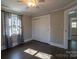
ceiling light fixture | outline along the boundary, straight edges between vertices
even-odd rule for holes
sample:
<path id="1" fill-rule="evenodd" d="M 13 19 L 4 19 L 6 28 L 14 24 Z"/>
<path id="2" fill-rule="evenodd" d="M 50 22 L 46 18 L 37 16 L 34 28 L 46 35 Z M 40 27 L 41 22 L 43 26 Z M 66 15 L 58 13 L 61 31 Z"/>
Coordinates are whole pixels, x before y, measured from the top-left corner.
<path id="1" fill-rule="evenodd" d="M 44 2 L 44 0 L 21 0 L 18 2 L 20 2 L 27 5 L 29 7 L 37 7 L 39 3 L 40 2 Z"/>
<path id="2" fill-rule="evenodd" d="M 25 4 L 29 7 L 36 7 L 38 4 L 38 0 L 20 0 L 21 3 Z"/>

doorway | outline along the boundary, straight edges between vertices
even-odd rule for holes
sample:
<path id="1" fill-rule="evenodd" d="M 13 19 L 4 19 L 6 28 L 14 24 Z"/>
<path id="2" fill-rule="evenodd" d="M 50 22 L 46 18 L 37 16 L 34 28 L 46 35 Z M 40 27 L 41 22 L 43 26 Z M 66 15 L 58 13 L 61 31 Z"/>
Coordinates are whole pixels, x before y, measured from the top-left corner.
<path id="1" fill-rule="evenodd" d="M 75 40 L 76 42 L 76 43 L 72 42 L 73 43 L 76 45 L 77 45 L 77 26 L 76 28 L 77 24 L 77 6 L 75 6 L 71 8 L 66 10 L 64 13 L 64 48 L 67 49 L 73 49 L 69 46 L 70 45 L 72 44 L 70 43 L 71 41 Z M 77 49 L 75 46 L 76 49 L 74 49 L 72 50 L 77 50 Z M 74 46 L 73 44 L 72 46 Z M 74 28 L 76 29 L 73 29 Z M 74 32 L 74 30 L 75 30 L 75 31 Z M 75 33 L 75 34 L 74 35 L 74 33 Z M 69 42 L 69 41 L 70 41 L 70 42 Z"/>
<path id="2" fill-rule="evenodd" d="M 75 51 L 77 50 L 77 11 L 75 9 L 74 11 L 70 11 L 68 17 L 69 18 L 68 21 L 69 19 L 68 26 L 68 49 L 72 51 L 76 50 Z"/>

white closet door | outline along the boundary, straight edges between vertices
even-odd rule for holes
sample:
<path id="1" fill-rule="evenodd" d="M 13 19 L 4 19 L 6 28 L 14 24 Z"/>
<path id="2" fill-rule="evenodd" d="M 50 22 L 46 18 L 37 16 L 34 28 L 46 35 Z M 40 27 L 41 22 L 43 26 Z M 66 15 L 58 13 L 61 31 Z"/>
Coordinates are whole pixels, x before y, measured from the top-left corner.
<path id="1" fill-rule="evenodd" d="M 48 15 L 44 16 L 41 16 L 41 17 L 37 19 L 32 21 L 32 38 L 39 41 L 47 43 L 49 43 L 50 39 L 50 20 Z"/>

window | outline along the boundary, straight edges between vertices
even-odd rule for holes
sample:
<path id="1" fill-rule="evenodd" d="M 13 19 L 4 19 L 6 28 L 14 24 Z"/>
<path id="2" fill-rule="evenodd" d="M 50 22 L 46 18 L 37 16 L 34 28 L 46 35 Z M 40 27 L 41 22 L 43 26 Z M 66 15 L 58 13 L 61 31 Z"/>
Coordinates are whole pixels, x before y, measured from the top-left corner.
<path id="1" fill-rule="evenodd" d="M 74 17 L 71 18 L 72 22 L 72 28 L 76 28 L 77 26 L 77 19 Z"/>
<path id="2" fill-rule="evenodd" d="M 11 14 L 11 17 L 9 19 L 9 36 L 14 35 L 22 34 L 21 33 L 21 21 L 19 16 L 14 14 Z"/>
<path id="3" fill-rule="evenodd" d="M 76 28 L 77 26 L 76 27 L 76 22 L 74 22 L 76 21 L 72 22 L 72 28 Z"/>

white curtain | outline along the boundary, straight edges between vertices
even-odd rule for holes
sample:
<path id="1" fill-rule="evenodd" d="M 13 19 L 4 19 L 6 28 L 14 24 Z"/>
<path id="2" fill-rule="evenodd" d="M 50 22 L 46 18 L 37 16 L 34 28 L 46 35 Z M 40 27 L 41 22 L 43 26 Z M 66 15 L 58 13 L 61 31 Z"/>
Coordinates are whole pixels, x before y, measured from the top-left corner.
<path id="1" fill-rule="evenodd" d="M 17 45 L 21 43 L 23 43 L 24 39 L 23 41 L 22 28 L 21 16 L 11 13 L 7 12 L 4 12 L 2 11 L 1 15 L 2 19 L 1 17 L 2 23 L 2 41 L 3 41 L 5 42 L 1 44 L 3 45 L 4 44 L 6 48 L 12 47 Z"/>

